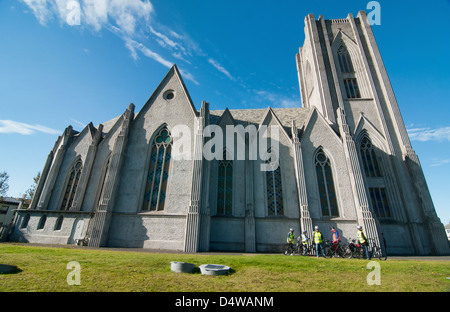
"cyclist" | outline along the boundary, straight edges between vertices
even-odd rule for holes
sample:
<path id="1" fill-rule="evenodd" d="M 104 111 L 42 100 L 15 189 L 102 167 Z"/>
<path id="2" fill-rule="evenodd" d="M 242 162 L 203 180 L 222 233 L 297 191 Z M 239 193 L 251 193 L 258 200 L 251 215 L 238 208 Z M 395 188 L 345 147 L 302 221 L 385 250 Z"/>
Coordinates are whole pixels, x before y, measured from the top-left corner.
<path id="1" fill-rule="evenodd" d="M 295 243 L 294 229 L 290 228 L 290 230 L 287 237 L 287 242 L 290 246 L 292 249 L 290 250 L 294 250 L 294 241 Z M 293 253 L 290 254 L 293 255 Z"/>
<path id="2" fill-rule="evenodd" d="M 362 226 L 360 225 L 356 228 L 358 228 L 357 236 L 358 238 L 359 244 L 364 247 L 365 253 L 366 253 L 366 257 L 369 261 L 370 259 L 370 257 L 368 249 L 368 242 L 366 237 L 364 233 L 363 234 Z"/>
<path id="3" fill-rule="evenodd" d="M 301 237 L 303 248 L 303 255 L 305 255 L 306 254 L 309 242 L 309 239 L 306 234 L 307 234 L 307 232 L 305 229 L 302 233 Z"/>
<path id="4" fill-rule="evenodd" d="M 313 238 L 316 248 L 316 253 L 317 259 L 319 256 L 319 249 L 320 249 L 324 258 L 326 258 L 324 251 L 323 244 L 323 238 L 322 234 L 319 230 L 319 226 L 315 226 L 315 230 Z"/>
<path id="5" fill-rule="evenodd" d="M 339 232 L 333 227 L 331 228 L 332 232 L 332 240 L 333 248 L 336 252 L 337 247 L 341 240 L 340 237 Z"/>

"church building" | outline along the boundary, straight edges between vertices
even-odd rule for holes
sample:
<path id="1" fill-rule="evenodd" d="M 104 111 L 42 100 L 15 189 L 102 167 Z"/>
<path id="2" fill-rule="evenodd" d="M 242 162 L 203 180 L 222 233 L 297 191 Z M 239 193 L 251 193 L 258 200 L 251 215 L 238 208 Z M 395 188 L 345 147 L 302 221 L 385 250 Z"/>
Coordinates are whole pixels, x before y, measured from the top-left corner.
<path id="1" fill-rule="evenodd" d="M 217 251 L 250 252 L 278 252 L 286 241 L 287 234 L 292 227 L 297 237 L 304 229 L 311 238 L 314 227 L 318 226 L 326 239 L 331 239 L 331 226 L 339 230 L 344 242 L 356 238 L 358 225 L 362 226 L 367 237 L 379 246 L 385 238 L 388 254 L 425 255 L 450 254 L 443 225 L 436 213 L 418 157 L 412 148 L 386 69 L 365 12 L 361 10 L 355 18 L 351 13 L 346 18 L 329 20 L 309 14 L 305 19 L 305 40 L 296 57 L 302 107 L 257 109 L 215 110 L 205 100 L 197 112 L 176 65 L 172 67 L 141 110 L 137 112 L 131 103 L 119 117 L 96 126 L 90 124 L 79 133 L 69 126 L 57 140 L 44 165 L 30 208 L 17 211 L 14 228 L 10 237 L 12 241 L 55 244 L 77 244 L 81 239 L 90 247 L 139 248 L 190 252 Z M 276 156 L 270 147 L 262 153 L 253 153 L 254 137 L 249 129 L 279 129 L 278 134 L 268 130 L 263 134 L 278 145 Z M 222 129 L 224 146 L 211 148 L 218 157 L 211 159 L 205 156 L 213 138 L 209 129 Z M 183 149 L 184 157 L 176 157 L 180 125 L 190 146 Z M 273 157 L 277 157 L 277 166 L 271 170 L 260 169 Z M 225 144 L 232 135 L 233 147 Z M 227 129 L 246 129 L 229 133 Z M 240 143 L 245 147 L 241 150 L 236 146 Z"/>

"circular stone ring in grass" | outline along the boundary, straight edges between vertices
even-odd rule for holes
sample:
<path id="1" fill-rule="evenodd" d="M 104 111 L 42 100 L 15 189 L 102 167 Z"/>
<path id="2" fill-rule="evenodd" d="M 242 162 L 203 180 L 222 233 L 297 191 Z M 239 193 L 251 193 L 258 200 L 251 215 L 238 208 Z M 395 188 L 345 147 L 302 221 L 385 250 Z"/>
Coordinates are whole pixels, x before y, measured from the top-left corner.
<path id="1" fill-rule="evenodd" d="M 222 265 L 212 264 L 204 264 L 199 267 L 202 274 L 205 275 L 224 275 L 228 273 L 230 269 L 230 267 Z"/>
<path id="2" fill-rule="evenodd" d="M 193 273 L 196 267 L 195 264 L 180 262 L 173 261 L 172 263 L 171 261 L 171 269 L 173 272 L 180 273 Z"/>

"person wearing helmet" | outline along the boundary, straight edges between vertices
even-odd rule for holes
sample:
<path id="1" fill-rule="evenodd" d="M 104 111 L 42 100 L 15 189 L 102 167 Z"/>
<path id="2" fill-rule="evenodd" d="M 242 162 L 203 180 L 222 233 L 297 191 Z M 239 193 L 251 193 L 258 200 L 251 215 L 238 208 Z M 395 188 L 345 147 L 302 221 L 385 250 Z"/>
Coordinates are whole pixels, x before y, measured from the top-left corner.
<path id="1" fill-rule="evenodd" d="M 307 235 L 307 231 L 305 229 L 302 233 L 301 237 L 303 248 L 303 254 L 304 256 L 307 252 L 308 245 L 309 241 L 309 239 Z"/>
<path id="2" fill-rule="evenodd" d="M 313 238 L 316 248 L 316 253 L 317 259 L 319 256 L 319 250 L 321 250 L 321 252 L 324 258 L 326 258 L 324 251 L 323 244 L 323 236 L 321 232 L 319 231 L 319 227 L 317 226 L 315 226 L 315 230 Z"/>
<path id="3" fill-rule="evenodd" d="M 336 249 L 340 241 L 341 241 L 339 233 L 335 228 L 336 227 L 333 227 L 331 228 L 332 232 L 332 240 L 333 248 L 336 252 Z"/>
<path id="4" fill-rule="evenodd" d="M 368 249 L 368 242 L 366 237 L 364 233 L 361 225 L 358 225 L 357 229 L 358 229 L 357 235 L 359 244 L 364 248 L 366 256 L 367 259 L 370 260 L 370 257 Z"/>
<path id="5" fill-rule="evenodd" d="M 291 245 L 293 251 L 294 244 L 295 242 L 294 229 L 292 228 L 291 227 L 287 237 L 287 243 Z M 292 252 L 291 255 L 293 255 Z"/>

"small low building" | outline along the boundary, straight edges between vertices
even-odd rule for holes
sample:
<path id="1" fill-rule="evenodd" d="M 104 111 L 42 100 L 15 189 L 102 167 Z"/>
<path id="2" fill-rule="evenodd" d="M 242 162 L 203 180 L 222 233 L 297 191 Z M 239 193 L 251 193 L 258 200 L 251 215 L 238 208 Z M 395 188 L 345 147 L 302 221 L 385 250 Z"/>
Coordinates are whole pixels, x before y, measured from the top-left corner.
<path id="1" fill-rule="evenodd" d="M 14 211 L 19 207 L 20 203 L 20 199 L 12 197 L 0 197 L 0 226 L 7 225 L 8 225 L 13 221 L 14 215 Z"/>

